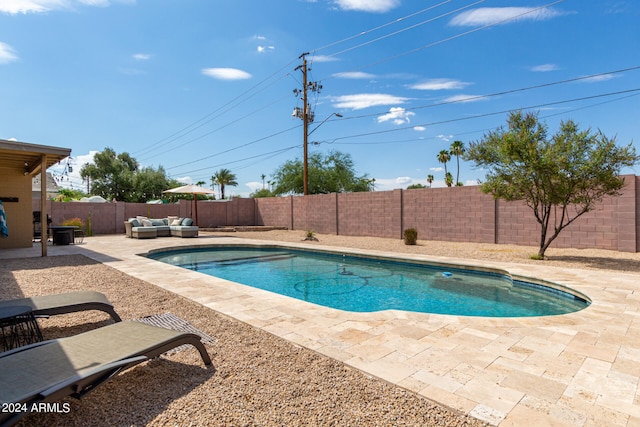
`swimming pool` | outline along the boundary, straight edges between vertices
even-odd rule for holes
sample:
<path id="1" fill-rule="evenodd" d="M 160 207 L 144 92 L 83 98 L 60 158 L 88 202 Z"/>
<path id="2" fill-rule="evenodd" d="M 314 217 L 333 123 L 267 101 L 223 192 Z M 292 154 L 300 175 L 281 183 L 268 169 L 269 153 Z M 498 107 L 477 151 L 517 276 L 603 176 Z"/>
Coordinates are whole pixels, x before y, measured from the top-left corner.
<path id="1" fill-rule="evenodd" d="M 211 247 L 153 251 L 147 257 L 166 263 L 224 279 L 336 309 L 357 312 L 371 312 L 391 309 L 439 314 L 494 317 L 523 317 L 557 315 L 578 311 L 590 305 L 588 300 L 577 293 L 520 280 L 512 280 L 510 276 L 499 272 L 475 270 L 462 266 L 444 266 L 343 254 L 328 253 L 276 247 L 235 247 Z"/>

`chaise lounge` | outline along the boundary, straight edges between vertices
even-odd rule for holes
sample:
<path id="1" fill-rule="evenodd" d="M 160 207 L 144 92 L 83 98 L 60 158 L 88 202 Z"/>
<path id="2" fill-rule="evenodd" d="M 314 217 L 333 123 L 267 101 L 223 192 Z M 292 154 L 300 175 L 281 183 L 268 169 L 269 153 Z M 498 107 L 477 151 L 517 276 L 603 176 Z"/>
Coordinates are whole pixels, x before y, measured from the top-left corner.
<path id="1" fill-rule="evenodd" d="M 37 343 L 22 347 L 0 354 L 0 403 L 3 407 L 11 405 L 12 411 L 0 414 L 0 425 L 5 426 L 14 424 L 35 405 L 57 401 L 69 395 L 78 399 L 121 371 L 160 355 L 167 351 L 185 344 L 193 345 L 199 352 L 205 365 L 212 365 L 211 360 L 198 335 L 171 330 L 133 321 L 124 321 L 69 337 Z"/>
<path id="2" fill-rule="evenodd" d="M 32 308 L 32 314 L 35 316 L 47 316 L 71 313 L 80 311 L 93 310 L 99 310 L 108 313 L 115 322 L 120 322 L 121 318 L 115 311 L 112 305 L 103 293 L 92 291 L 80 291 L 67 293 L 8 300 L 0 301 L 0 308 L 19 306 L 27 306 Z"/>

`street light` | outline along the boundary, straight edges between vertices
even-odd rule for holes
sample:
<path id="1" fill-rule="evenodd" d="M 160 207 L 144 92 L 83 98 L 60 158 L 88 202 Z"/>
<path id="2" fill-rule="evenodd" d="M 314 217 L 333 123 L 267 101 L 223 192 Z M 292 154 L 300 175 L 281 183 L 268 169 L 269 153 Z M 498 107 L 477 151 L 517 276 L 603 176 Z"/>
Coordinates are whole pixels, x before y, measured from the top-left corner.
<path id="1" fill-rule="evenodd" d="M 312 130 L 306 134 L 306 128 L 305 126 L 304 145 L 304 150 L 303 173 L 303 194 L 308 196 L 308 136 L 312 134 L 316 130 L 330 118 L 335 115 L 335 116 L 340 118 L 343 117 L 341 114 L 334 112 L 327 117 Z M 305 120 L 305 124 L 307 123 Z"/>

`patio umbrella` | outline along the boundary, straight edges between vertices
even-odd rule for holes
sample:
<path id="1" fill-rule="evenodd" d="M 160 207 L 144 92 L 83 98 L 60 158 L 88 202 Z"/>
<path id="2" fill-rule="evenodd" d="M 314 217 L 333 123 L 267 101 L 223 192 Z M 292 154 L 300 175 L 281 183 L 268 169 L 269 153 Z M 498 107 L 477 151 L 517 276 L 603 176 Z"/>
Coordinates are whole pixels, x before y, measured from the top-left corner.
<path id="1" fill-rule="evenodd" d="M 195 225 L 199 224 L 198 223 L 197 216 L 197 201 L 196 194 L 213 194 L 214 192 L 213 190 L 191 184 L 163 191 L 163 193 L 191 194 L 193 194 L 194 200 L 194 214 L 195 212 L 194 219 Z"/>

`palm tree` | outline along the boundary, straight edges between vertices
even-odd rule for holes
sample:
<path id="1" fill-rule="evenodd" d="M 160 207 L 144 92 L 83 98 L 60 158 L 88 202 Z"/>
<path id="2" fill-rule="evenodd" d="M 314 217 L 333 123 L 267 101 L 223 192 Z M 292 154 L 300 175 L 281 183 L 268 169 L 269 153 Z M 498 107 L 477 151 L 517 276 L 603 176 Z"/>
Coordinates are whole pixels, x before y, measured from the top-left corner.
<path id="1" fill-rule="evenodd" d="M 429 184 L 429 188 L 431 188 L 432 184 L 432 183 L 434 180 L 434 176 L 430 174 L 427 177 L 427 181 Z"/>
<path id="2" fill-rule="evenodd" d="M 456 140 L 451 144 L 450 149 L 450 154 L 456 156 L 457 160 L 457 165 L 456 186 L 461 185 L 459 181 L 459 164 L 460 156 L 464 154 L 465 150 L 464 144 L 462 141 Z"/>
<path id="3" fill-rule="evenodd" d="M 445 182 L 447 186 L 448 187 L 452 187 L 453 183 L 453 177 L 451 173 L 450 172 L 446 172 L 445 178 Z"/>
<path id="4" fill-rule="evenodd" d="M 450 153 L 446 150 L 442 150 L 438 153 L 437 158 L 439 162 L 444 164 L 445 172 L 445 180 L 448 173 L 447 168 L 447 163 L 451 158 L 451 157 Z"/>
<path id="5" fill-rule="evenodd" d="M 265 189 L 265 181 L 266 175 L 264 174 L 261 175 L 262 183 L 262 189 Z"/>
<path id="6" fill-rule="evenodd" d="M 212 178 L 220 187 L 221 199 L 225 199 L 225 193 L 224 193 L 226 185 L 233 186 L 238 186 L 236 175 L 226 168 L 221 168 L 223 169 L 218 170 Z"/>

